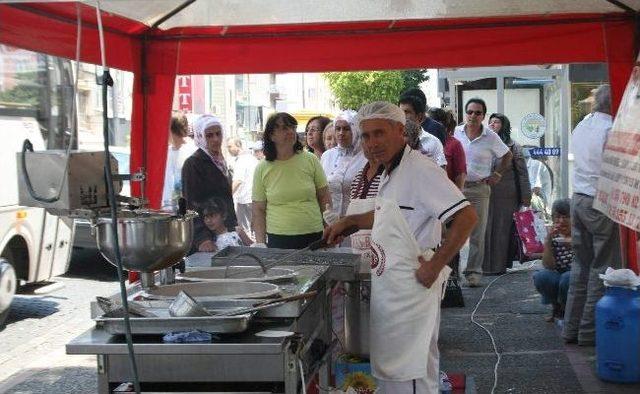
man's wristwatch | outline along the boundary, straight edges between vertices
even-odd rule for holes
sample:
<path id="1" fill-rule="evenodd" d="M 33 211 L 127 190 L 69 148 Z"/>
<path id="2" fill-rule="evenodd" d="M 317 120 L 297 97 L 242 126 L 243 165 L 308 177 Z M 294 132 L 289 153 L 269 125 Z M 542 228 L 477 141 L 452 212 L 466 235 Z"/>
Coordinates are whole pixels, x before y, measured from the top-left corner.
<path id="1" fill-rule="evenodd" d="M 502 174 L 500 172 L 496 171 L 495 172 L 494 170 L 493 175 L 495 175 L 500 179 L 502 178 Z"/>

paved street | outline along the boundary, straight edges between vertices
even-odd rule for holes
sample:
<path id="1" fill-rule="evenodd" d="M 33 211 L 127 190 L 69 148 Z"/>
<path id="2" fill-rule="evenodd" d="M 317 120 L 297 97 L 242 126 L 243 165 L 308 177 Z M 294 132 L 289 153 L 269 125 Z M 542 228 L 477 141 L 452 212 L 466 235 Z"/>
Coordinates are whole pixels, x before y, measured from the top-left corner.
<path id="1" fill-rule="evenodd" d="M 33 289 L 27 294 L 18 295 L 12 305 L 6 328 L 0 332 L 0 342 L 2 349 L 0 356 L 0 393 L 42 393 L 63 392 L 86 393 L 96 392 L 95 360 L 93 356 L 71 356 L 65 354 L 64 345 L 71 339 L 92 326 L 89 311 L 89 301 L 98 295 L 110 295 L 118 290 L 116 270 L 92 251 L 81 251 L 74 254 L 70 271 L 64 276 L 56 278 L 55 282 L 65 286 L 46 294 L 35 294 L 37 290 Z M 51 374 L 52 370 L 59 370 L 60 374 Z M 57 379 L 63 375 L 66 379 Z"/>

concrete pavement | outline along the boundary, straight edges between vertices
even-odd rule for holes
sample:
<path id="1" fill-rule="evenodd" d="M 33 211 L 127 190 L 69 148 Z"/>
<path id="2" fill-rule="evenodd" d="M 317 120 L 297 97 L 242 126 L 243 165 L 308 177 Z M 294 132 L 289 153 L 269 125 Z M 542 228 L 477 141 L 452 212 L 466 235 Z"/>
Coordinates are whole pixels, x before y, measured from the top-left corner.
<path id="1" fill-rule="evenodd" d="M 0 332 L 0 343 L 3 351 L 0 355 L 0 393 L 55 393 L 59 392 L 94 393 L 97 389 L 95 356 L 67 356 L 63 346 L 73 338 L 93 325 L 89 312 L 89 301 L 98 295 L 110 295 L 117 291 L 114 269 L 92 251 L 74 252 L 71 270 L 66 276 L 55 278 L 56 282 L 65 285 L 61 289 L 45 294 L 35 294 L 34 289 L 28 294 L 18 295 L 12 305 L 6 328 Z"/>
<path id="2" fill-rule="evenodd" d="M 532 278 L 533 270 L 509 274 L 500 278 L 486 291 L 485 296 L 476 313 L 476 320 L 487 327 L 494 337 L 498 350 L 502 355 L 498 373 L 497 393 L 640 393 L 640 384 L 628 385 L 606 383 L 598 379 L 595 373 L 595 349 L 591 347 L 580 347 L 576 345 L 565 345 L 560 336 L 560 329 L 556 324 L 546 322 L 543 317 L 549 314 L 549 308 L 540 304 L 540 298 L 533 285 Z M 466 308 L 453 308 L 443 309 L 440 331 L 441 369 L 450 372 L 459 372 L 474 376 L 478 393 L 489 393 L 494 383 L 494 367 L 496 360 L 490 337 L 482 329 L 471 323 L 470 316 L 486 287 L 478 288 L 463 288 Z M 482 278 L 485 286 L 496 277 Z"/>

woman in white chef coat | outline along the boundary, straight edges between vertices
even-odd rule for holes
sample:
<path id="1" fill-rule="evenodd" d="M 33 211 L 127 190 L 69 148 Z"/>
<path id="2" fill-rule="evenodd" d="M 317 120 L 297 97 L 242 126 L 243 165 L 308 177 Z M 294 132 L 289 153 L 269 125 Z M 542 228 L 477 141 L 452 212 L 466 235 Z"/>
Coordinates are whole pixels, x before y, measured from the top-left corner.
<path id="1" fill-rule="evenodd" d="M 321 158 L 321 163 L 326 175 L 332 202 L 332 209 L 323 208 L 323 219 L 330 224 L 346 213 L 349 204 L 351 184 L 356 175 L 365 165 L 366 159 L 362 153 L 360 145 L 360 132 L 356 121 L 357 113 L 352 110 L 345 110 L 336 116 L 334 123 L 335 135 L 337 146 L 324 152 Z"/>

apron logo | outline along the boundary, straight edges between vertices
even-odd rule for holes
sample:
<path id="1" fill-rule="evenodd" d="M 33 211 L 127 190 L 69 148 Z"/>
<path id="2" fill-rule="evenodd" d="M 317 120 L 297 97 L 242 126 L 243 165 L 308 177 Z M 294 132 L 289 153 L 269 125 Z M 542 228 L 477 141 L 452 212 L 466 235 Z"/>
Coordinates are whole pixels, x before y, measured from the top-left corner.
<path id="1" fill-rule="evenodd" d="M 384 249 L 382 246 L 372 240 L 371 241 L 371 269 L 374 270 L 377 276 L 381 276 L 385 269 L 386 261 L 386 257 Z"/>

